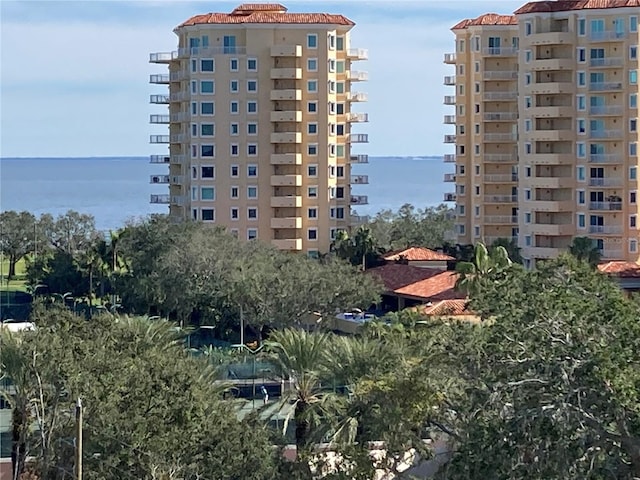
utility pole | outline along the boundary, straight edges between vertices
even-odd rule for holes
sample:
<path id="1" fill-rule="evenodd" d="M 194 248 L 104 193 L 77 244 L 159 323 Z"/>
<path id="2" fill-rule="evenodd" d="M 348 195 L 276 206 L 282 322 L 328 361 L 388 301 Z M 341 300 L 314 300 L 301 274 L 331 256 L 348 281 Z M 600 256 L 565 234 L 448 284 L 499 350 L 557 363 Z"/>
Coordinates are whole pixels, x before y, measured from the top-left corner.
<path id="1" fill-rule="evenodd" d="M 82 403 L 80 397 L 78 397 L 76 405 L 76 436 L 75 447 L 76 445 L 75 454 L 75 480 L 82 480 L 82 465 L 83 445 L 82 430 L 83 410 Z"/>

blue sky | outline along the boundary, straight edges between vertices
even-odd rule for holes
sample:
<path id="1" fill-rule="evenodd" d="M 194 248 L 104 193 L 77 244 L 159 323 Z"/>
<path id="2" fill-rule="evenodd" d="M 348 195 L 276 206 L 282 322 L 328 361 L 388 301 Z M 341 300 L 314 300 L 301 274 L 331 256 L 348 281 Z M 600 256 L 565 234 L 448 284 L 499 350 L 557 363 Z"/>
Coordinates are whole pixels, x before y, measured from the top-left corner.
<path id="1" fill-rule="evenodd" d="M 203 2 L 167 0 L 129 2 L 123 1 L 60 1 L 0 0 L 0 156 L 139 156 L 163 152 L 148 144 L 149 133 L 165 133 L 162 127 L 148 124 L 149 113 L 167 113 L 161 107 L 148 104 L 149 93 L 164 93 L 162 86 L 148 84 L 149 73 L 166 73 L 166 67 L 147 63 L 150 52 L 176 49 L 175 26 L 192 15 L 214 11 L 229 12 L 241 2 Z M 379 0 L 330 2 L 298 0 L 281 2 L 294 12 L 315 11 L 345 14 L 358 24 L 352 31 L 352 46 L 369 49 L 369 62 L 360 62 L 356 69 L 369 71 L 370 81 L 357 85 L 357 90 L 369 93 L 369 102 L 358 108 L 369 113 L 370 122 L 357 130 L 369 133 L 367 152 L 372 155 L 439 155 L 450 152 L 450 147 L 442 143 L 444 133 L 453 133 L 452 127 L 441 124 L 443 115 L 454 111 L 442 104 L 443 95 L 454 93 L 453 88 L 443 86 L 443 76 L 453 73 L 453 68 L 442 63 L 444 53 L 453 51 L 453 36 L 449 28 L 463 18 L 475 17 L 486 12 L 510 13 L 526 2 L 506 0 L 452 0 L 448 2 Z"/>

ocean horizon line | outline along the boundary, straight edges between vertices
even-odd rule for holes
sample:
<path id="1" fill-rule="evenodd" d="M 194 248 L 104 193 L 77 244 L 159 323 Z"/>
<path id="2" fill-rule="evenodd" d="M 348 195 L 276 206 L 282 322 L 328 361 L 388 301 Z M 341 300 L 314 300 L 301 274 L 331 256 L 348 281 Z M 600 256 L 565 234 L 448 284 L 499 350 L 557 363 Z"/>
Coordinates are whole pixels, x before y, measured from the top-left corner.
<path id="1" fill-rule="evenodd" d="M 130 159 L 149 159 L 149 155 L 130 155 L 132 156 L 122 155 L 117 156 L 111 155 L 105 156 L 22 156 L 18 157 L 12 156 L 5 156 L 7 157 L 0 156 L 0 160 L 61 160 L 76 160 L 99 159 L 103 160 L 108 159 L 121 159 L 125 158 Z M 391 159 L 398 158 L 405 159 L 409 158 L 416 159 L 430 159 L 434 158 L 438 159 L 443 158 L 444 154 L 439 155 L 369 155 L 370 158 L 384 158 Z"/>

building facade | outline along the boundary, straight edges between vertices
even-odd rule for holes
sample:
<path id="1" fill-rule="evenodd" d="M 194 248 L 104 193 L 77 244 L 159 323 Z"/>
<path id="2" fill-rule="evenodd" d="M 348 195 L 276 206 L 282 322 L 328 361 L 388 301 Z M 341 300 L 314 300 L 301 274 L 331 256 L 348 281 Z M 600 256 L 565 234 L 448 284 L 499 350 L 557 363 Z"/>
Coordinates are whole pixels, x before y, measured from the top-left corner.
<path id="1" fill-rule="evenodd" d="M 527 3 L 515 12 L 514 26 L 517 30 L 517 80 L 499 84 L 506 97 L 514 94 L 517 123 L 511 124 L 517 140 L 513 145 L 517 150 L 516 173 L 517 183 L 505 182 L 498 187 L 501 194 L 512 188 L 517 226 L 514 230 L 527 265 L 534 266 L 537 260 L 556 257 L 570 245 L 575 236 L 591 237 L 605 259 L 639 262 L 640 258 L 638 247 L 638 125 L 638 22 L 640 3 L 636 0 L 582 0 L 573 2 L 553 1 Z M 484 240 L 491 243 L 495 231 L 491 216 L 486 216 L 493 200 L 487 193 L 472 186 L 472 194 L 482 206 L 480 211 L 467 209 L 465 203 L 470 196 L 456 193 L 458 216 L 458 240 L 467 243 Z M 490 48 L 491 37 L 484 33 L 494 26 L 482 26 L 482 33 L 472 31 L 472 19 L 454 26 L 457 42 L 469 36 L 473 47 Z M 495 152 L 485 142 L 473 168 L 489 169 Z M 476 152 L 477 144 L 456 138 L 456 166 L 467 165 L 469 160 L 460 156 L 460 150 Z M 481 131 L 487 132 L 493 127 L 492 112 L 484 110 Z M 456 88 L 474 88 L 473 79 L 456 76 Z M 485 94 L 491 92 L 489 84 L 484 83 Z M 456 109 L 460 103 L 456 92 Z"/>
<path id="2" fill-rule="evenodd" d="M 170 193 L 152 195 L 151 202 L 168 204 L 170 217 L 179 220 L 190 219 L 224 226 L 241 239 L 261 239 L 283 250 L 300 251 L 313 255 L 327 251 L 337 231 L 349 229 L 362 221 L 353 209 L 367 203 L 367 196 L 352 193 L 352 185 L 367 185 L 368 177 L 357 172 L 358 164 L 368 163 L 368 155 L 359 152 L 357 144 L 368 142 L 368 134 L 357 132 L 359 123 L 368 121 L 368 115 L 353 108 L 358 102 L 366 101 L 366 94 L 351 89 L 356 83 L 367 80 L 367 72 L 353 70 L 356 61 L 367 59 L 367 51 L 350 47 L 350 31 L 355 24 L 344 16 L 320 13 L 290 13 L 280 4 L 243 4 L 228 13 L 211 13 L 192 17 L 173 30 L 179 38 L 177 52 L 151 53 L 150 62 L 169 65 L 169 74 L 151 75 L 151 83 L 168 84 L 169 94 L 151 95 L 151 102 L 169 105 L 169 115 L 151 115 L 151 123 L 169 124 L 169 134 L 151 135 L 151 144 L 168 144 L 168 153 L 151 156 L 151 163 L 168 163 L 169 173 L 152 176 L 151 182 L 168 184 Z"/>

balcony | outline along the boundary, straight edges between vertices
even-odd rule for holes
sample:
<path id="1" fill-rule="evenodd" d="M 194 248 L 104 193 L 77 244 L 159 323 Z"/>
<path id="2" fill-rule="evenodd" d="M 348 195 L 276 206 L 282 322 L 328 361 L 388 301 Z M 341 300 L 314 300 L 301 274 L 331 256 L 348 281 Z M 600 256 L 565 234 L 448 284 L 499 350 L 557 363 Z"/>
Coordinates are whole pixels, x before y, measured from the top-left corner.
<path id="1" fill-rule="evenodd" d="M 170 163 L 176 165 L 180 165 L 186 162 L 187 158 L 187 156 L 183 154 L 179 154 L 175 155 L 171 155 L 170 159 Z"/>
<path id="2" fill-rule="evenodd" d="M 155 164 L 166 164 L 170 163 L 170 156 L 168 155 L 150 155 L 150 163 Z"/>
<path id="3" fill-rule="evenodd" d="M 483 177 L 485 183 L 512 183 L 518 181 L 518 175 L 513 173 L 511 174 L 488 174 Z"/>
<path id="4" fill-rule="evenodd" d="M 150 115 L 150 124 L 169 124 L 170 122 L 170 116 L 167 114 L 157 115 L 159 114 L 152 114 L 154 115 Z"/>
<path id="5" fill-rule="evenodd" d="M 169 84 L 170 79 L 169 78 L 169 74 L 151 74 L 150 77 L 149 83 L 154 84 Z"/>
<path id="6" fill-rule="evenodd" d="M 623 179 L 620 177 L 609 177 L 607 178 L 589 178 L 588 182 L 589 186 L 598 187 L 619 187 L 623 186 Z"/>
<path id="7" fill-rule="evenodd" d="M 302 133 L 298 132 L 277 132 L 271 134 L 271 144 L 298 144 L 302 143 Z"/>
<path id="8" fill-rule="evenodd" d="M 288 217 L 286 218 L 271 218 L 270 224 L 271 228 L 276 229 L 298 229 L 302 228 L 302 217 Z"/>
<path id="9" fill-rule="evenodd" d="M 496 215 L 498 216 L 485 216 L 484 219 L 485 223 L 491 225 L 509 225 L 518 223 L 518 217 L 516 216 Z"/>
<path id="10" fill-rule="evenodd" d="M 589 202 L 589 210 L 600 211 L 622 211 L 622 202 L 620 201 L 610 202 L 612 201 L 604 201 L 600 202 Z"/>
<path id="11" fill-rule="evenodd" d="M 506 92 L 485 92 L 483 95 L 483 99 L 486 101 L 511 101 L 516 100 L 518 95 L 516 91 L 508 91 Z"/>
<path id="12" fill-rule="evenodd" d="M 170 178 L 170 184 L 181 185 L 182 185 L 184 181 L 184 177 L 181 175 L 171 175 Z"/>
<path id="13" fill-rule="evenodd" d="M 186 197 L 182 195 L 172 195 L 170 198 L 170 203 L 177 206 L 184 206 L 186 202 Z"/>
<path id="14" fill-rule="evenodd" d="M 444 163 L 456 163 L 456 155 L 454 154 L 445 154 L 443 158 L 444 159 Z"/>
<path id="15" fill-rule="evenodd" d="M 350 215 L 350 221 L 351 225 L 357 226 L 359 225 L 363 225 L 370 222 L 371 221 L 371 217 L 367 215 L 359 215 L 354 214 Z"/>
<path id="16" fill-rule="evenodd" d="M 360 133 L 352 133 L 347 135 L 346 140 L 349 143 L 368 143 L 368 134 Z"/>
<path id="17" fill-rule="evenodd" d="M 170 202 L 170 195 L 168 194 L 151 194 L 150 197 L 150 203 L 155 204 L 169 204 Z"/>
<path id="18" fill-rule="evenodd" d="M 527 86 L 524 88 L 529 92 L 533 94 L 556 94 L 571 93 L 575 91 L 575 84 L 568 82 L 541 82 L 539 83 L 534 83 Z"/>
<path id="19" fill-rule="evenodd" d="M 362 92 L 349 92 L 346 97 L 348 101 L 353 102 L 366 102 L 367 100 L 367 94 Z"/>
<path id="20" fill-rule="evenodd" d="M 572 117 L 575 115 L 575 111 L 572 107 L 564 106 L 538 106 L 531 108 L 531 113 L 534 118 L 553 118 Z"/>
<path id="21" fill-rule="evenodd" d="M 170 98 L 168 94 L 158 94 L 154 95 L 150 95 L 150 103 L 155 104 L 167 104 L 170 102 Z"/>
<path id="22" fill-rule="evenodd" d="M 149 59 L 149 63 L 153 63 L 166 64 L 178 58 L 177 56 L 177 52 L 173 51 L 174 52 L 163 52 L 151 53 Z"/>
<path id="23" fill-rule="evenodd" d="M 446 105 L 455 105 L 456 103 L 456 97 L 451 95 L 446 95 L 448 96 L 444 96 L 444 102 L 442 102 Z"/>
<path id="24" fill-rule="evenodd" d="M 447 64 L 455 64 L 456 62 L 456 54 L 454 53 L 445 53 L 444 56 L 444 63 Z"/>
<path id="25" fill-rule="evenodd" d="M 589 61 L 590 66 L 593 68 L 611 68 L 622 67 L 624 64 L 624 59 L 621 57 L 609 57 L 605 58 L 591 58 Z"/>
<path id="26" fill-rule="evenodd" d="M 514 70 L 499 70 L 495 71 L 485 71 L 483 74 L 483 79 L 487 81 L 494 80 L 517 80 L 518 76 L 518 72 Z"/>
<path id="27" fill-rule="evenodd" d="M 179 134 L 174 134 L 170 135 L 170 143 L 174 144 L 178 144 L 182 143 L 187 142 L 190 137 L 186 134 L 183 133 Z"/>
<path id="28" fill-rule="evenodd" d="M 271 154 L 270 161 L 271 165 L 302 165 L 302 154 L 298 153 L 289 153 L 287 154 Z"/>
<path id="29" fill-rule="evenodd" d="M 302 68 L 272 68 L 270 72 L 270 79 L 302 79 Z"/>
<path id="30" fill-rule="evenodd" d="M 189 101 L 191 97 L 191 93 L 188 91 L 180 91 L 182 92 L 177 92 L 170 95 L 170 101 L 173 102 L 180 102 Z"/>
<path id="31" fill-rule="evenodd" d="M 170 118 L 171 122 L 179 123 L 182 122 L 189 121 L 191 117 L 189 113 L 190 112 L 180 112 L 172 114 L 171 113 Z"/>
<path id="32" fill-rule="evenodd" d="M 570 200 L 533 200 L 530 205 L 532 210 L 540 212 L 562 212 L 573 211 L 575 207 L 575 203 Z"/>
<path id="33" fill-rule="evenodd" d="M 593 116 L 621 116 L 623 113 L 623 107 L 619 105 L 603 105 L 601 106 L 593 106 L 589 108 L 589 114 Z"/>
<path id="34" fill-rule="evenodd" d="M 612 91 L 621 91 L 623 87 L 622 82 L 594 82 L 589 84 L 589 91 L 595 92 Z"/>
<path id="35" fill-rule="evenodd" d="M 352 81 L 350 82 L 363 81 L 368 81 L 369 77 L 368 72 L 362 71 L 347 70 L 346 73 L 345 71 L 347 80 Z"/>
<path id="36" fill-rule="evenodd" d="M 360 48 L 349 48 L 351 49 L 347 49 L 346 54 L 347 58 L 351 59 L 353 61 L 364 60 L 368 60 L 368 50 Z"/>
<path id="37" fill-rule="evenodd" d="M 455 202 L 457 197 L 455 193 L 444 193 L 444 201 L 449 202 Z"/>
<path id="38" fill-rule="evenodd" d="M 555 45 L 568 44 L 573 42 L 573 34 L 568 32 L 541 32 L 543 31 L 530 35 L 528 40 L 531 45 Z"/>
<path id="39" fill-rule="evenodd" d="M 197 57 L 220 55 L 246 55 L 246 46 L 200 46 L 198 47 L 189 47 L 179 48 L 177 54 L 179 58 L 187 58 L 192 56 Z"/>
<path id="40" fill-rule="evenodd" d="M 484 195 L 484 203 L 512 203 L 517 202 L 517 195 Z"/>
<path id="41" fill-rule="evenodd" d="M 353 205 L 367 205 L 368 203 L 368 197 L 364 195 L 351 195 L 350 199 L 350 203 Z"/>
<path id="42" fill-rule="evenodd" d="M 589 225 L 589 234 L 610 234 L 614 235 L 623 233 L 623 226 L 615 226 L 593 225 Z"/>
<path id="43" fill-rule="evenodd" d="M 607 248 L 603 250 L 600 250 L 601 256 L 602 259 L 611 260 L 622 260 L 626 257 L 624 257 L 624 253 L 622 249 L 613 249 Z"/>
<path id="44" fill-rule="evenodd" d="M 560 236 L 565 236 L 574 235 L 575 231 L 575 226 L 571 224 L 547 224 L 535 223 L 530 225 L 530 229 L 532 233 L 537 235 Z"/>
<path id="45" fill-rule="evenodd" d="M 443 123 L 446 124 L 456 124 L 456 116 L 454 115 L 446 115 L 445 114 Z"/>
<path id="46" fill-rule="evenodd" d="M 484 142 L 515 142 L 517 139 L 517 134 L 513 133 L 484 133 Z"/>
<path id="47" fill-rule="evenodd" d="M 280 250 L 291 251 L 300 251 L 302 248 L 302 238 L 296 238 L 294 239 L 275 239 L 271 241 L 273 246 Z"/>
<path id="48" fill-rule="evenodd" d="M 564 140 L 573 132 L 567 129 L 563 130 L 549 129 L 544 129 L 542 130 L 536 130 L 528 132 L 524 134 L 527 140 L 540 142 L 551 141 L 555 142 Z"/>
<path id="49" fill-rule="evenodd" d="M 350 112 L 346 114 L 346 119 L 348 122 L 355 123 L 365 123 L 369 121 L 368 118 L 368 113 L 354 112 Z"/>
<path id="50" fill-rule="evenodd" d="M 368 175 L 351 175 L 350 178 L 350 183 L 353 185 L 364 185 L 369 184 L 369 180 Z"/>
<path id="51" fill-rule="evenodd" d="M 302 196 L 272 196 L 270 202 L 271 207 L 276 208 L 300 208 L 302 205 Z"/>
<path id="52" fill-rule="evenodd" d="M 189 72 L 187 71 L 177 71 L 175 72 L 170 72 L 169 76 L 170 78 L 170 82 L 178 82 L 189 79 Z"/>
<path id="53" fill-rule="evenodd" d="M 513 236 L 503 235 L 501 236 L 485 236 L 483 239 L 485 245 L 489 246 L 493 244 L 495 242 L 501 239 L 506 239 L 509 241 L 515 242 L 517 245 L 518 238 L 517 236 Z"/>
<path id="54" fill-rule="evenodd" d="M 367 154 L 358 154 L 356 155 L 351 155 L 350 158 L 350 162 L 356 164 L 367 164 L 369 163 L 368 156 Z"/>
<path id="55" fill-rule="evenodd" d="M 518 115 L 517 112 L 488 112 L 483 114 L 484 121 L 495 122 L 514 121 L 518 119 Z"/>
<path id="56" fill-rule="evenodd" d="M 270 179 L 270 186 L 294 186 L 298 187 L 302 186 L 302 175 L 272 175 Z"/>
<path id="57" fill-rule="evenodd" d="M 444 79 L 444 85 L 449 86 L 455 86 L 456 83 L 455 76 L 445 76 Z"/>
<path id="58" fill-rule="evenodd" d="M 456 142 L 456 135 L 445 135 L 444 138 L 444 143 L 453 144 Z"/>
<path id="59" fill-rule="evenodd" d="M 623 42 L 626 36 L 625 32 L 610 31 L 592 31 L 589 35 L 590 40 L 596 42 Z"/>
<path id="60" fill-rule="evenodd" d="M 523 249 L 523 255 L 526 255 L 531 258 L 536 259 L 549 259 L 556 258 L 565 250 L 560 248 L 552 247 L 527 247 Z"/>
<path id="61" fill-rule="evenodd" d="M 550 189 L 556 189 L 560 188 L 564 185 L 569 185 L 573 183 L 573 178 L 561 177 L 530 177 L 525 180 L 527 187 L 535 188 Z"/>
<path id="62" fill-rule="evenodd" d="M 620 164 L 624 161 L 621 154 L 590 154 L 589 157 L 589 162 L 592 163 Z"/>
<path id="63" fill-rule="evenodd" d="M 272 90 L 270 93 L 270 100 L 274 101 L 287 100 L 294 100 L 298 101 L 302 99 L 302 89 L 283 89 L 281 90 Z"/>
<path id="64" fill-rule="evenodd" d="M 514 56 L 518 53 L 518 49 L 515 47 L 486 47 L 482 49 L 484 55 L 495 56 Z"/>
<path id="65" fill-rule="evenodd" d="M 150 135 L 150 143 L 153 144 L 168 144 L 170 143 L 170 139 L 169 135 Z"/>
<path id="66" fill-rule="evenodd" d="M 483 159 L 485 162 L 492 163 L 517 163 L 517 156 L 514 154 L 484 154 Z"/>
<path id="67" fill-rule="evenodd" d="M 273 57 L 302 57 L 302 45 L 275 45 L 271 47 L 270 54 Z"/>
<path id="68" fill-rule="evenodd" d="M 302 121 L 302 111 L 291 111 L 272 111 L 270 114 L 270 118 L 271 122 L 295 122 L 297 123 Z"/>
<path id="69" fill-rule="evenodd" d="M 532 61 L 529 68 L 533 71 L 540 71 L 563 70 L 573 70 L 573 58 L 550 58 L 548 59 L 537 59 Z"/>
<path id="70" fill-rule="evenodd" d="M 575 155 L 568 153 L 539 153 L 528 156 L 529 163 L 533 165 L 571 165 L 575 164 L 576 160 Z"/>
<path id="71" fill-rule="evenodd" d="M 610 130 L 594 130 L 590 131 L 590 138 L 595 139 L 622 139 L 622 130 L 614 129 Z"/>
<path id="72" fill-rule="evenodd" d="M 153 184 L 169 184 L 170 182 L 169 175 L 151 175 L 150 178 L 150 183 Z"/>
<path id="73" fill-rule="evenodd" d="M 445 173 L 444 176 L 444 182 L 455 182 L 456 178 L 456 174 L 452 173 Z"/>

